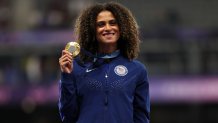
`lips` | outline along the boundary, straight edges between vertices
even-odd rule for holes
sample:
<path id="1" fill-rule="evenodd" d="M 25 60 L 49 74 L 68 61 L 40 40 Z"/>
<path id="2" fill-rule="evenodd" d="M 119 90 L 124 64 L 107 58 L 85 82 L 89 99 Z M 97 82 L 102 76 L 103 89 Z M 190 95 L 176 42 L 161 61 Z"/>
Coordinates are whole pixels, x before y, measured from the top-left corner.
<path id="1" fill-rule="evenodd" d="M 116 33 L 104 33 L 103 36 L 112 36 Z"/>

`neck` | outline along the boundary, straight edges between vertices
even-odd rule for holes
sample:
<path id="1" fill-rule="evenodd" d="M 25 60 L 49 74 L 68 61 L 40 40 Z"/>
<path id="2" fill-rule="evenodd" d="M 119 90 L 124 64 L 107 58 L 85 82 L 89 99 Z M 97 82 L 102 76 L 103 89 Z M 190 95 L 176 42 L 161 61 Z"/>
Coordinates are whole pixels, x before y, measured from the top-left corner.
<path id="1" fill-rule="evenodd" d="M 101 45 L 100 43 L 98 50 L 99 53 L 109 54 L 117 50 L 117 44 L 107 44 Z"/>

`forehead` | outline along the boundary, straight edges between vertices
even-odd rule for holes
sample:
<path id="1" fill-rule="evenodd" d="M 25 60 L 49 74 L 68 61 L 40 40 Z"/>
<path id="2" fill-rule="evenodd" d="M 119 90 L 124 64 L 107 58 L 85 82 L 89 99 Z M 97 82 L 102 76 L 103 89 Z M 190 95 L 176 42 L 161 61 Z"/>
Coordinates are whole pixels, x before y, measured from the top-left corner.
<path id="1" fill-rule="evenodd" d="M 101 21 L 114 20 L 115 18 L 113 14 L 111 14 L 113 13 L 107 10 L 103 10 L 105 11 L 102 11 L 98 14 L 97 19 L 97 21 Z"/>

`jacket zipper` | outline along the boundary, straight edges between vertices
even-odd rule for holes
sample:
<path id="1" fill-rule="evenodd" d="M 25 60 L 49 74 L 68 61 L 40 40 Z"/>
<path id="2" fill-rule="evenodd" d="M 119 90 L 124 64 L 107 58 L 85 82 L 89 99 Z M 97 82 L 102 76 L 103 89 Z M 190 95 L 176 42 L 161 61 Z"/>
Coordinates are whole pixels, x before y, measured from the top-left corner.
<path id="1" fill-rule="evenodd" d="M 104 108 L 105 112 L 104 121 L 106 123 L 107 122 L 106 117 L 107 112 L 108 108 L 108 99 L 109 89 L 108 84 L 109 70 L 109 63 L 106 64 L 107 66 L 105 73 L 105 77 L 104 75 L 106 82 L 105 80 L 106 84 L 105 82 L 105 87 L 104 94 L 105 92 L 104 103 Z"/>

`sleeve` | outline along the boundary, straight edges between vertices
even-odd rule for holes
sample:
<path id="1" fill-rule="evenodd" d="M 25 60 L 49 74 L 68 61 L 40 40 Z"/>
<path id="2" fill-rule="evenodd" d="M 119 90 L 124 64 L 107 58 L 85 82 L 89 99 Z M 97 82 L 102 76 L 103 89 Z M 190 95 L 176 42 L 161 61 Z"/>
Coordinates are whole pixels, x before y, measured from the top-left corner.
<path id="1" fill-rule="evenodd" d="M 65 73 L 61 73 L 61 79 L 59 85 L 59 102 L 58 104 L 60 116 L 63 123 L 76 123 L 78 116 L 79 109 L 78 102 L 78 96 L 75 81 L 76 81 L 74 75 L 72 74 Z"/>
<path id="2" fill-rule="evenodd" d="M 142 73 L 141 71 L 140 78 L 142 79 L 139 79 L 138 83 L 137 83 L 135 92 L 133 105 L 134 111 L 134 123 L 149 123 L 150 121 L 150 104 L 149 89 L 149 85 L 148 81 L 147 72 L 145 68 L 144 69 Z"/>

